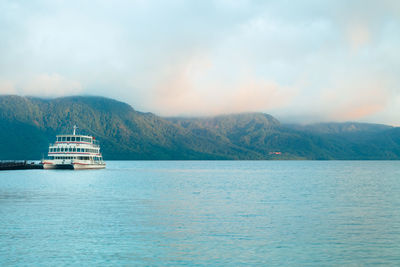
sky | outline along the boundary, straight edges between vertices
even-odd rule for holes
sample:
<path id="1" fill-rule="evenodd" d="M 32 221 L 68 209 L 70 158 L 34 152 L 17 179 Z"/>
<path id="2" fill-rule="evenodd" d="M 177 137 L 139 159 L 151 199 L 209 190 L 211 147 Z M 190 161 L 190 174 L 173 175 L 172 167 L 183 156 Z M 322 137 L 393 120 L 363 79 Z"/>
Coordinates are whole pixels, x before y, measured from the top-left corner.
<path id="1" fill-rule="evenodd" d="M 235 0 L 147 0 L 91 0 L 0 0 L 0 94 L 14 94 L 49 98 L 73 95 L 98 95 L 113 98 L 130 104 L 137 110 L 155 113 L 164 116 L 201 116 L 245 112 L 266 112 L 286 122 L 360 121 L 400 125 L 400 1 L 378 0 L 305 0 L 301 1 Z"/>

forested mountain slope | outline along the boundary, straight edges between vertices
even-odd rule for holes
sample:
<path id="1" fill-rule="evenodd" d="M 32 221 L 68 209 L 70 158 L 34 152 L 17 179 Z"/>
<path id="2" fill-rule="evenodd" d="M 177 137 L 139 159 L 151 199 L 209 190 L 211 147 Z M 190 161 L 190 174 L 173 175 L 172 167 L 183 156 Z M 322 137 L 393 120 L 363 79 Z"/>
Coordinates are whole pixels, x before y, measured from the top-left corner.
<path id="1" fill-rule="evenodd" d="M 79 96 L 50 99 L 14 96 L 0 96 L 0 159 L 39 159 L 46 155 L 49 142 L 53 142 L 56 134 L 63 133 L 71 133 L 73 125 L 78 125 L 80 133 L 93 135 L 101 142 L 104 159 L 268 159 L 400 159 L 400 129 L 384 125 L 350 123 L 316 124 L 307 126 L 293 125 L 283 125 L 272 116 L 261 113 L 248 113 L 199 118 L 165 118 L 149 113 L 138 112 L 127 104 L 111 99 L 101 97 Z"/>

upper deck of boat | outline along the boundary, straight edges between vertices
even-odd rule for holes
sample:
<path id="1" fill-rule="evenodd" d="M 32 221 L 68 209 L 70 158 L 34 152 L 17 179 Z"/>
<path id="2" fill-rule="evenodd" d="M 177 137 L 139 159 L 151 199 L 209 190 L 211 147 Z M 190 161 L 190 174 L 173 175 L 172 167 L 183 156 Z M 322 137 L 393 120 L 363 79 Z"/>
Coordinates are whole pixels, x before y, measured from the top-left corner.
<path id="1" fill-rule="evenodd" d="M 85 135 L 80 135 L 62 134 L 56 136 L 56 143 L 73 142 L 91 143 L 95 143 L 95 139 L 91 136 Z"/>

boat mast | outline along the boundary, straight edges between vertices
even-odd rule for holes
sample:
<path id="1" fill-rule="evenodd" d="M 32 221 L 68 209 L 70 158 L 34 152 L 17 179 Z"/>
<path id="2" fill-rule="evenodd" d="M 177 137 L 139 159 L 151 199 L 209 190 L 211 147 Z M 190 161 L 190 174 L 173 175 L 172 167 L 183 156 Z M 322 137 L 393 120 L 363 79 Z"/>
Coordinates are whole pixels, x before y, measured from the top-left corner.
<path id="1" fill-rule="evenodd" d="M 73 127 L 73 135 L 76 135 L 76 129 L 78 128 L 75 124 Z"/>

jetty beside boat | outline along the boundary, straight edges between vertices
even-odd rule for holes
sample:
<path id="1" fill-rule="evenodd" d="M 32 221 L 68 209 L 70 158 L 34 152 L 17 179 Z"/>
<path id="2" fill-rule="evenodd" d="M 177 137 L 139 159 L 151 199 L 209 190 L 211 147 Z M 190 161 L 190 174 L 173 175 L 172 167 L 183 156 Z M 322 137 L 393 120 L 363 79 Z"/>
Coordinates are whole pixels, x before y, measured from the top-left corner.
<path id="1" fill-rule="evenodd" d="M 36 169 L 43 169 L 43 164 L 39 163 L 24 161 L 0 161 L 0 170 L 17 170 Z"/>

